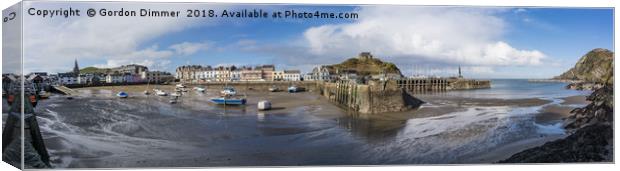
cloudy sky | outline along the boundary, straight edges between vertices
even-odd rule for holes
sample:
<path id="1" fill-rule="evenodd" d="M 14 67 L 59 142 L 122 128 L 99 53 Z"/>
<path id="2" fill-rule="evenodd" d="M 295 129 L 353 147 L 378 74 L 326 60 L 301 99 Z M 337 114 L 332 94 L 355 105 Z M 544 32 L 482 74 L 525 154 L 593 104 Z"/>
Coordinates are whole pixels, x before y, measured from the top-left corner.
<path id="1" fill-rule="evenodd" d="M 39 9 L 76 8 L 82 9 L 97 8 L 136 10 L 142 8 L 149 8 L 157 10 L 181 10 L 185 16 L 185 9 L 209 9 L 220 10 L 262 9 L 269 12 L 287 10 L 333 12 L 356 12 L 360 17 L 356 19 L 283 19 L 193 18 L 93 17 L 46 18 L 24 15 L 24 56 L 25 72 L 39 71 L 64 72 L 71 70 L 76 58 L 81 66 L 112 67 L 133 63 L 146 65 L 152 70 L 174 71 L 176 66 L 189 64 L 212 65 L 244 65 L 275 64 L 277 69 L 300 69 L 307 72 L 316 65 L 337 63 L 362 51 L 371 51 L 376 57 L 395 63 L 407 75 L 418 74 L 455 75 L 457 66 L 462 66 L 466 77 L 483 78 L 546 78 L 558 75 L 569 68 L 584 54 L 593 48 L 605 48 L 613 50 L 613 13 L 612 9 L 506 8 L 396 6 L 387 5 L 375 6 L 328 6 L 177 4 L 94 3 L 67 4 L 55 2 L 37 3 L 29 2 L 25 6 Z"/>

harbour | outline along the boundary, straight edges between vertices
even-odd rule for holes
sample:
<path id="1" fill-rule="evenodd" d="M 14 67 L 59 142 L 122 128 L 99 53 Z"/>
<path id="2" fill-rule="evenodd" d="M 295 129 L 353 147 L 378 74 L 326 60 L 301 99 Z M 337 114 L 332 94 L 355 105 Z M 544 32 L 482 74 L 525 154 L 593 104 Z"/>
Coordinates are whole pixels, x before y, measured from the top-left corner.
<path id="1" fill-rule="evenodd" d="M 500 90 L 486 90 L 506 95 L 483 98 L 462 94 L 467 91 L 444 92 L 440 94 L 420 94 L 415 96 L 425 102 L 420 108 L 413 110 L 366 115 L 348 110 L 319 94 L 309 86 L 309 91 L 295 93 L 266 91 L 259 87 L 233 85 L 239 93 L 247 95 L 248 104 L 241 106 L 218 105 L 208 102 L 211 97 L 218 97 L 221 89 L 213 85 L 203 85 L 207 92 L 188 91 L 174 104 L 168 103 L 168 97 L 142 94 L 147 85 L 88 87 L 72 89 L 79 92 L 71 101 L 56 93 L 47 100 L 42 100 L 36 110 L 53 166 L 65 168 L 104 167 L 179 166 L 190 167 L 214 166 L 299 165 L 326 164 L 375 164 L 493 162 L 488 159 L 472 161 L 468 158 L 473 155 L 484 154 L 516 141 L 530 142 L 510 148 L 513 152 L 540 142 L 533 139 L 557 139 L 565 135 L 556 125 L 562 118 L 557 116 L 540 120 L 539 115 L 546 115 L 548 105 L 569 108 L 585 103 L 585 101 L 563 105 L 564 97 L 581 96 L 581 92 L 559 89 L 552 99 L 541 98 L 511 98 L 517 92 L 506 92 L 514 88 L 501 88 L 515 82 L 510 80 L 501 80 L 493 86 Z M 262 99 L 272 102 L 272 110 L 263 111 L 258 109 L 257 105 Z M 167 92 L 174 92 L 176 85 L 156 85 L 158 89 Z M 120 100 L 115 94 L 120 91 L 127 92 L 130 97 Z M 561 88 L 564 83 L 546 83 Z M 495 154 L 506 157 L 504 152 Z M 196 85 L 187 85 L 189 89 Z"/>

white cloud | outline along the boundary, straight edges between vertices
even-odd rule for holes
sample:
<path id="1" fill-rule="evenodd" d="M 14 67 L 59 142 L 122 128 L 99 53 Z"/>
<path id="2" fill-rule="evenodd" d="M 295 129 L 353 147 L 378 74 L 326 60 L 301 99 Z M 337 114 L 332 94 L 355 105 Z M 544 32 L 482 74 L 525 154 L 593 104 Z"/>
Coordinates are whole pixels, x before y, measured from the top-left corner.
<path id="1" fill-rule="evenodd" d="M 203 42 L 205 43 L 198 43 L 186 42 L 182 42 L 184 43 L 175 44 L 170 46 L 170 48 L 174 50 L 177 54 L 186 55 L 191 55 L 196 53 L 199 51 L 203 50 L 207 50 L 209 47 L 210 46 L 209 43 Z"/>
<path id="2" fill-rule="evenodd" d="M 25 15 L 24 24 L 24 43 L 25 71 L 65 72 L 70 70 L 73 64 L 73 60 L 77 58 L 81 64 L 87 61 L 91 63 L 104 60 L 106 62 L 98 66 L 105 66 L 118 65 L 120 61 L 153 61 L 144 64 L 154 65 L 148 67 L 153 67 L 177 55 L 185 55 L 194 53 L 206 48 L 206 43 L 199 43 L 185 42 L 169 47 L 161 48 L 147 43 L 157 38 L 164 35 L 184 30 L 188 28 L 203 25 L 208 25 L 214 23 L 206 19 L 191 19 L 184 17 L 177 18 L 155 17 L 103 17 L 99 16 L 91 17 L 84 16 L 65 18 L 47 18 Z M 175 4 L 173 9 L 168 5 L 162 5 L 158 3 L 129 3 L 97 3 L 95 7 L 90 3 L 72 3 L 70 7 L 84 10 L 90 8 L 114 10 L 114 9 L 135 10 L 146 8 L 153 10 L 159 10 L 182 9 L 196 6 L 189 4 Z M 46 3 L 25 3 L 25 8 L 49 9 L 68 8 L 67 2 L 48 2 Z M 225 7 L 220 6 L 212 8 Z"/>
<path id="3" fill-rule="evenodd" d="M 497 10 L 481 8 L 419 7 L 392 6 L 365 6 L 358 11 L 360 18 L 357 22 L 342 24 L 332 24 L 309 28 L 304 32 L 303 39 L 308 45 L 309 51 L 317 56 L 333 57 L 338 56 L 350 57 L 362 51 L 369 51 L 382 57 L 388 57 L 398 63 L 412 63 L 412 61 L 419 61 L 449 64 L 454 65 L 489 66 L 521 65 L 528 66 L 541 64 L 546 55 L 539 51 L 518 49 L 502 40 L 503 31 L 507 26 L 504 20 L 496 15 L 503 10 Z"/>

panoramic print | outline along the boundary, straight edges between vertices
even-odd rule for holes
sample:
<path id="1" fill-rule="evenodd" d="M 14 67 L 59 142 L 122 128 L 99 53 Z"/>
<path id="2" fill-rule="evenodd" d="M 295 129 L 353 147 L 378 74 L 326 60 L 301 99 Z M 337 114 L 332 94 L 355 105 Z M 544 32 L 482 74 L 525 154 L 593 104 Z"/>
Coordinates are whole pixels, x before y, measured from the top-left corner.
<path id="1" fill-rule="evenodd" d="M 368 165 L 465 164 L 613 162 L 613 62 L 613 8 L 544 8 L 451 6 L 266 4 L 87 2 L 24 2 L 20 5 L 4 10 L 2 71 L 3 161 L 20 168 L 102 168 Z M 23 151 L 21 147 L 21 130 L 24 136 Z"/>

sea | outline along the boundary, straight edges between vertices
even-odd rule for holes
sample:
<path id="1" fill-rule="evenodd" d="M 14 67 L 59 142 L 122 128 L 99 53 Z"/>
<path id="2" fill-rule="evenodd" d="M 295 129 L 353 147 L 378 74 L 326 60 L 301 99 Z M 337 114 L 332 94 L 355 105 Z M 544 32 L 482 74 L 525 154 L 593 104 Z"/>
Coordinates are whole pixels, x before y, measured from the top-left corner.
<path id="1" fill-rule="evenodd" d="M 561 105 L 564 97 L 587 95 L 591 92 L 565 89 L 566 83 L 551 82 L 533 83 L 523 79 L 497 79 L 492 81 L 491 89 L 443 92 L 437 97 L 456 97 L 492 100 L 542 99 L 550 102 L 537 106 L 461 104 L 448 99 L 439 103 L 428 103 L 420 107 L 428 111 L 451 111 L 436 115 L 421 116 L 414 110 L 393 115 L 383 114 L 379 117 L 360 117 L 325 103 L 296 106 L 280 112 L 263 112 L 255 110 L 253 106 L 246 108 L 224 108 L 210 104 L 204 95 L 190 94 L 177 104 L 169 104 L 167 98 L 132 98 L 119 100 L 111 91 L 89 91 L 71 101 L 59 94 L 40 102 L 36 109 L 37 116 L 45 142 L 51 157 L 52 165 L 57 168 L 191 167 L 254 166 L 368 165 L 460 164 L 492 163 L 520 150 L 516 144 L 561 138 L 566 135 L 560 121 L 550 124 L 537 123 L 535 118 L 546 105 Z M 573 104 L 569 107 L 580 107 L 586 104 Z M 504 150 L 514 146 L 515 150 Z M 5 105 L 3 115 L 7 110 Z"/>

